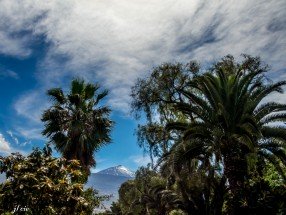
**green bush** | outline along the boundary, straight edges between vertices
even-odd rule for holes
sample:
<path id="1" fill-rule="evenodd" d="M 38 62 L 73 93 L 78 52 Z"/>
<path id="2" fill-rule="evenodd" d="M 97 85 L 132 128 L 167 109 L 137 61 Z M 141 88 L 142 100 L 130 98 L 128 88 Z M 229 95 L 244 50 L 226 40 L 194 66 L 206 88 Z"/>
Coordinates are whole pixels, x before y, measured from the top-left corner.
<path id="1" fill-rule="evenodd" d="M 6 181 L 0 186 L 0 213 L 27 214 L 91 214 L 94 207 L 99 205 L 100 199 L 96 197 L 96 193 L 93 189 L 83 190 L 83 185 L 80 181 L 82 174 L 80 170 L 79 162 L 76 160 L 67 161 L 63 158 L 55 158 L 51 156 L 51 149 L 47 146 L 42 150 L 38 149 L 34 149 L 32 153 L 26 157 L 25 157 L 18 153 L 13 154 L 7 157 L 0 157 L 0 172 L 6 174 Z"/>

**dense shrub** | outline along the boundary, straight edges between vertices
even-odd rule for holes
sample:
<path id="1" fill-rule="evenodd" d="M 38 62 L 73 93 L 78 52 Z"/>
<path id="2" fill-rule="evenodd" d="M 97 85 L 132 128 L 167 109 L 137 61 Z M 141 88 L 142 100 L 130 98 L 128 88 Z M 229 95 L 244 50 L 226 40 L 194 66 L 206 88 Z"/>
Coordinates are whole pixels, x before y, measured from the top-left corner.
<path id="1" fill-rule="evenodd" d="M 6 180 L 0 187 L 0 214 L 14 212 L 14 214 L 91 214 L 93 207 L 99 204 L 99 198 L 96 197 L 96 192 L 91 190 L 83 191 L 83 185 L 80 179 L 82 175 L 78 160 L 72 160 L 68 162 L 63 158 L 55 158 L 51 156 L 51 149 L 47 146 L 42 150 L 38 149 L 34 149 L 32 153 L 26 157 L 18 153 L 13 154 L 7 157 L 0 157 L 0 172 L 6 174 Z"/>

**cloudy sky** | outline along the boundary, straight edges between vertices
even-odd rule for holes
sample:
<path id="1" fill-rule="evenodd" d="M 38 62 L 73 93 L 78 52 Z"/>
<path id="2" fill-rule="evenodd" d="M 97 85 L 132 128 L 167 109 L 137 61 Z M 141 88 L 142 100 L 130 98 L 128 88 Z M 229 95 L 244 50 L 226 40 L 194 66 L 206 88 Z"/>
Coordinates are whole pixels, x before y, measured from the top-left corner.
<path id="1" fill-rule="evenodd" d="M 130 88 L 138 77 L 144 77 L 155 66 L 165 62 L 186 62 L 194 58 L 206 66 L 227 54 L 238 56 L 243 53 L 259 56 L 272 67 L 268 76 L 275 80 L 286 79 L 286 0 L 242 0 L 238 1 L 220 0 L 209 1 L 199 0 L 53 0 L 46 1 L 38 0 L 0 0 L 0 154 L 6 154 L 16 151 L 27 153 L 35 146 L 43 146 L 46 140 L 41 136 L 42 124 L 40 120 L 42 111 L 48 107 L 50 102 L 45 93 L 47 89 L 60 86 L 66 89 L 73 77 L 82 77 L 90 81 L 99 83 L 110 91 L 107 103 L 113 110 L 112 119 L 117 122 L 113 132 L 113 143 L 96 154 L 97 170 L 115 165 L 122 164 L 132 169 L 146 163 L 148 159 L 136 145 L 136 139 L 133 135 L 137 122 L 129 116 Z M 286 96 L 274 95 L 270 98 L 280 102 L 286 102 Z"/>

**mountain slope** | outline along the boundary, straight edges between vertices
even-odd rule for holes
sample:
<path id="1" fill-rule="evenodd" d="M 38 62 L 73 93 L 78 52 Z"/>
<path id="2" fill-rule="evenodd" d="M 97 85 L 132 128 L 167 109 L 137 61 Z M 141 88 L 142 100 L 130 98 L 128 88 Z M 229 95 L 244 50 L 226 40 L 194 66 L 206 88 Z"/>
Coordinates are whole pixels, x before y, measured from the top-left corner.
<path id="1" fill-rule="evenodd" d="M 121 184 L 129 180 L 133 179 L 135 174 L 122 165 L 118 165 L 120 166 L 111 167 L 101 171 L 97 173 L 92 173 L 89 177 L 86 187 L 92 187 L 100 192 L 99 193 L 99 194 L 104 195 L 112 195 L 112 196 L 109 201 L 106 201 L 103 203 L 106 208 L 109 208 L 112 202 L 117 200 L 118 198 L 118 189 L 120 188 Z"/>
<path id="2" fill-rule="evenodd" d="M 131 171 L 125 167 L 121 165 L 119 165 L 117 166 L 108 168 L 97 173 L 95 174 L 102 174 L 118 176 L 130 177 L 134 177 L 135 176 L 134 172 Z"/>

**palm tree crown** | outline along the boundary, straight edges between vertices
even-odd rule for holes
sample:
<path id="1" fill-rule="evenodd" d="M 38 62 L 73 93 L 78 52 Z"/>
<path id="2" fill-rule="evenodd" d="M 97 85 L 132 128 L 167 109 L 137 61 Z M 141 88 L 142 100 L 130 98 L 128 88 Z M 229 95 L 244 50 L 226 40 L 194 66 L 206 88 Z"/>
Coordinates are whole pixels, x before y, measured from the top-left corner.
<path id="1" fill-rule="evenodd" d="M 221 162 L 224 168 L 224 173 L 228 180 L 230 189 L 234 195 L 239 195 L 238 192 L 241 191 L 248 171 L 253 166 L 257 166 L 257 163 L 262 162 L 266 159 L 273 163 L 279 172 L 283 174 L 279 163 L 286 165 L 286 154 L 285 150 L 286 136 L 286 131 L 285 126 L 278 125 L 286 122 L 286 105 L 273 102 L 262 102 L 271 93 L 276 92 L 283 93 L 282 87 L 286 84 L 285 80 L 275 83 L 269 83 L 264 75 L 267 69 L 261 66 L 259 59 L 246 57 L 244 62 L 240 64 L 235 62 L 231 56 L 228 56 L 219 63 L 214 66 L 213 70 L 198 76 L 189 83 L 193 90 L 182 92 L 188 98 L 188 102 L 181 102 L 176 105 L 176 109 L 193 119 L 186 123 L 178 122 L 169 123 L 166 128 L 180 130 L 184 133 L 182 143 L 178 146 L 184 149 L 183 155 L 195 157 L 199 158 L 203 155 L 212 161 Z"/>
<path id="2" fill-rule="evenodd" d="M 108 91 L 98 92 L 99 88 L 99 85 L 86 83 L 80 79 L 74 79 L 71 83 L 71 88 L 69 93 L 65 95 L 61 88 L 55 88 L 48 90 L 47 94 L 51 97 L 54 102 L 52 106 L 43 113 L 42 120 L 45 124 L 43 135 L 49 137 L 56 148 L 67 160 L 78 159 L 83 167 L 87 169 L 96 164 L 93 154 L 96 151 L 103 145 L 111 142 L 110 133 L 113 123 L 109 118 L 110 113 L 110 109 L 105 106 L 97 107 L 99 103 L 108 93 Z"/>

